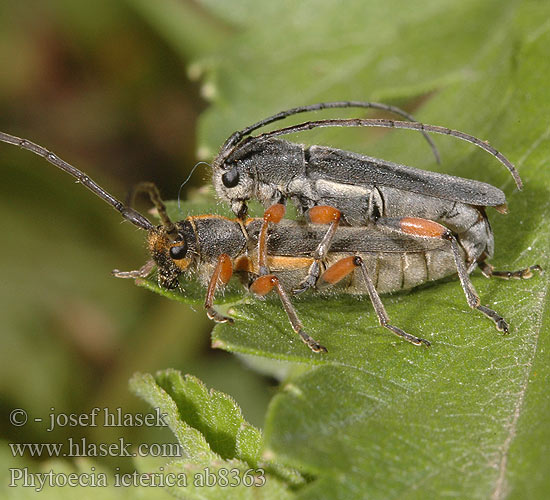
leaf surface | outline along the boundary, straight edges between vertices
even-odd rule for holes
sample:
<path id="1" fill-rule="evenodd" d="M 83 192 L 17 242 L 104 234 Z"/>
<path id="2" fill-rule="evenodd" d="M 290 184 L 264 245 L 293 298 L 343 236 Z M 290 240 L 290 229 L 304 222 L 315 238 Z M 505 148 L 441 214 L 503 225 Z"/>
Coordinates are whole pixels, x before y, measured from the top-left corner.
<path id="1" fill-rule="evenodd" d="M 550 487 L 550 428 L 546 419 L 550 405 L 546 382 L 549 378 L 548 276 L 537 276 L 529 281 L 487 280 L 475 272 L 472 279 L 482 301 L 502 314 L 512 324 L 509 336 L 500 335 L 489 321 L 469 309 L 457 279 L 446 280 L 383 299 L 393 324 L 433 342 L 429 350 L 402 342 L 380 327 L 369 300 L 342 296 L 300 297 L 294 301 L 307 331 L 330 350 L 326 355 L 311 353 L 293 333 L 277 299 L 256 301 L 250 298 L 232 305 L 235 325 L 218 325 L 213 332 L 214 345 L 231 351 L 299 363 L 308 368 L 287 380 L 269 408 L 265 426 L 265 454 L 277 462 L 305 470 L 316 479 L 296 492 L 300 498 L 417 498 L 453 496 L 463 498 L 544 498 Z M 279 110 L 316 101 L 350 99 L 386 100 L 413 108 L 421 121 L 451 127 L 489 140 L 516 164 L 525 184 L 524 192 L 515 192 L 512 180 L 491 156 L 449 138 L 436 138 L 444 163 L 435 167 L 420 139 L 410 132 L 375 134 L 365 130 L 315 131 L 296 139 L 308 143 L 323 142 L 420 167 L 490 182 L 506 191 L 510 212 L 506 218 L 489 210 L 497 244 L 493 264 L 500 269 L 517 269 L 538 263 L 548 270 L 550 171 L 548 167 L 550 102 L 547 96 L 550 39 L 549 6 L 537 1 L 433 1 L 412 7 L 399 1 L 356 3 L 346 6 L 330 2 L 236 2 L 232 8 L 205 0 L 200 3 L 214 16 L 238 28 L 221 48 L 195 55 L 195 67 L 201 67 L 212 104 L 201 121 L 201 152 L 210 158 L 230 133 Z"/>

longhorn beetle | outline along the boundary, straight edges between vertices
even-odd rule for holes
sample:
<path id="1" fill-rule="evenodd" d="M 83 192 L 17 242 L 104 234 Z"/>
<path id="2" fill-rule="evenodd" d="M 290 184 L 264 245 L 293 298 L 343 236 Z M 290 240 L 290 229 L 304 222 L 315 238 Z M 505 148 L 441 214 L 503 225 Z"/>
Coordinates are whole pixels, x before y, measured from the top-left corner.
<path id="1" fill-rule="evenodd" d="M 329 119 L 306 122 L 254 136 L 251 133 L 272 123 L 297 114 L 329 108 L 371 107 L 389 110 L 413 120 L 411 116 L 398 108 L 376 103 L 357 101 L 345 101 L 315 104 L 291 109 L 275 114 L 231 135 L 223 145 L 212 165 L 212 182 L 219 197 L 230 203 L 235 214 L 242 218 L 246 217 L 248 200 L 255 198 L 266 207 L 292 199 L 301 214 L 317 205 L 333 205 L 341 216 L 332 221 L 326 234 L 315 251 L 315 260 L 305 280 L 293 292 L 300 293 L 315 285 L 321 271 L 321 264 L 339 224 L 364 225 L 368 223 L 385 225 L 385 219 L 405 217 L 418 217 L 438 222 L 452 231 L 466 252 L 466 266 L 470 273 L 478 263 L 486 276 L 492 273 L 491 267 L 483 261 L 493 255 L 493 237 L 485 212 L 486 207 L 493 207 L 501 213 L 506 213 L 506 198 L 501 190 L 486 183 L 418 169 L 375 158 L 325 146 L 307 146 L 279 139 L 278 136 L 321 127 L 380 127 L 401 128 L 447 135 L 469 142 L 490 153 L 508 168 L 520 190 L 522 185 L 519 175 L 509 160 L 486 142 L 463 132 L 427 124 L 379 119 Z M 430 141 L 437 159 L 437 151 Z"/>
<path id="2" fill-rule="evenodd" d="M 32 142 L 0 132 L 0 141 L 15 145 L 41 156 L 57 167 L 71 175 L 120 213 L 123 218 L 147 232 L 147 241 L 151 259 L 139 270 L 125 272 L 114 270 L 113 275 L 123 278 L 143 278 L 149 276 L 156 266 L 158 283 L 161 287 L 170 289 L 179 288 L 179 275 L 192 273 L 207 286 L 205 305 L 208 316 L 216 322 L 233 322 L 231 318 L 219 314 L 214 307 L 214 297 L 218 288 L 226 284 L 234 273 L 257 295 L 265 295 L 275 288 L 293 329 L 313 352 L 326 352 L 326 348 L 306 333 L 286 291 L 299 285 L 308 274 L 312 265 L 318 258 L 315 250 L 327 239 L 324 224 L 331 224 L 332 246 L 324 252 L 321 264 L 324 271 L 313 284 L 320 289 L 340 283 L 340 290 L 347 293 L 369 295 L 381 325 L 407 341 L 417 345 L 431 345 L 428 341 L 410 334 L 391 324 L 379 294 L 413 287 L 430 280 L 436 280 L 457 272 L 469 305 L 493 320 L 499 330 L 507 332 L 508 324 L 498 313 L 482 305 L 468 275 L 465 262 L 472 259 L 482 264 L 486 258 L 488 246 L 493 243 L 489 224 L 484 224 L 485 232 L 473 245 L 478 253 L 470 254 L 471 249 L 461 244 L 449 229 L 436 222 L 417 217 L 383 218 L 376 224 L 336 227 L 331 223 L 340 218 L 339 210 L 330 206 L 313 206 L 308 213 L 310 222 L 283 220 L 285 206 L 277 203 L 266 210 L 263 217 L 245 221 L 213 215 L 191 216 L 175 223 L 170 219 L 156 187 L 153 183 L 141 183 L 130 193 L 129 200 L 139 191 L 147 192 L 161 219 L 161 224 L 156 226 L 134 209 L 118 200 L 85 174 L 46 149 Z M 492 272 L 493 276 L 529 278 L 539 265 L 513 272 Z"/>

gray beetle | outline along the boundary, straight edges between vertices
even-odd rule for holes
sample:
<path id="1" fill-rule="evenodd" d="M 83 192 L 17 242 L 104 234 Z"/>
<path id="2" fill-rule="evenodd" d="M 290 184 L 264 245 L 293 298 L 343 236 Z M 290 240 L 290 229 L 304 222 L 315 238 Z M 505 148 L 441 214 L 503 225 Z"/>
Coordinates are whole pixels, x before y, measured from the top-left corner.
<path id="1" fill-rule="evenodd" d="M 418 169 L 384 160 L 325 146 L 296 144 L 276 137 L 319 127 L 379 127 L 400 128 L 447 135 L 472 143 L 494 156 L 509 169 L 519 189 L 523 186 L 519 175 L 509 160 L 486 142 L 463 132 L 427 124 L 380 119 L 329 119 L 306 122 L 254 136 L 250 133 L 274 122 L 304 112 L 329 108 L 372 107 L 372 103 L 351 101 L 344 102 L 322 103 L 290 109 L 267 118 L 231 135 L 226 141 L 212 164 L 212 182 L 219 198 L 230 203 L 233 211 L 240 218 L 246 217 L 248 200 L 256 199 L 266 207 L 291 199 L 301 214 L 318 205 L 331 205 L 341 212 L 343 220 L 333 221 L 333 227 L 342 222 L 352 225 L 376 224 L 384 226 L 384 219 L 404 217 L 418 217 L 440 223 L 452 231 L 465 254 L 468 272 L 493 255 L 494 243 L 492 231 L 485 212 L 486 207 L 493 207 L 501 213 L 506 213 L 506 198 L 501 190 L 487 183 Z M 294 292 L 301 292 L 314 285 L 320 271 L 319 264 L 330 245 L 335 226 L 317 248 L 317 262 L 313 265 L 309 277 Z M 486 274 L 490 272 L 486 264 L 481 270 Z"/>

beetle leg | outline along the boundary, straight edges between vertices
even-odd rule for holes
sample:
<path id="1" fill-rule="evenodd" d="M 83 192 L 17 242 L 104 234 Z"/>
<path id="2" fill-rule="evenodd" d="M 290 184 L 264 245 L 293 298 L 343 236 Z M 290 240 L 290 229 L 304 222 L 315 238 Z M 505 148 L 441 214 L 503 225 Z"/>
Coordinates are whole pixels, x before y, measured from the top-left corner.
<path id="1" fill-rule="evenodd" d="M 177 232 L 174 224 L 169 218 L 166 207 L 160 195 L 158 187 L 153 182 L 141 182 L 134 186 L 128 193 L 126 203 L 128 207 L 134 206 L 136 196 L 140 193 L 146 193 L 149 197 L 152 203 L 156 209 L 164 227 L 169 235 L 175 236 Z"/>
<path id="2" fill-rule="evenodd" d="M 332 285 L 343 279 L 357 268 L 359 268 L 365 282 L 367 289 L 370 298 L 381 325 L 402 338 L 416 345 L 423 345 L 430 346 L 430 342 L 426 340 L 412 335 L 390 324 L 390 320 L 364 262 L 360 256 L 350 256 L 342 259 L 330 266 L 321 277 L 321 280 L 328 284 Z"/>
<path id="3" fill-rule="evenodd" d="M 478 264 L 481 271 L 484 276 L 488 278 L 493 277 L 497 277 L 505 279 L 528 279 L 533 277 L 533 271 L 543 272 L 542 268 L 538 265 L 534 265 L 520 270 L 512 271 L 496 271 L 492 265 L 486 262 L 479 262 Z"/>
<path id="4" fill-rule="evenodd" d="M 393 231 L 417 237 L 432 238 L 436 238 L 449 241 L 461 285 L 466 296 L 467 302 L 470 307 L 478 310 L 492 320 L 495 324 L 497 329 L 508 334 L 508 324 L 500 315 L 493 310 L 480 304 L 480 299 L 471 281 L 468 273 L 456 239 L 450 230 L 442 225 L 433 221 L 427 219 L 412 217 L 405 217 L 403 218 L 381 218 L 377 220 L 377 225 L 384 227 Z"/>
<path id="5" fill-rule="evenodd" d="M 331 206 L 315 206 L 308 210 L 309 219 L 312 223 L 323 224 L 330 224 L 329 228 L 322 239 L 312 256 L 314 260 L 309 269 L 306 277 L 297 288 L 293 290 L 293 294 L 299 294 L 315 286 L 320 275 L 321 271 L 321 262 L 326 259 L 331 244 L 341 219 L 341 212 L 337 209 Z"/>
<path id="6" fill-rule="evenodd" d="M 278 223 L 283 217 L 285 213 L 285 206 L 282 204 L 274 204 L 264 212 L 263 220 L 258 239 L 259 276 L 261 276 L 269 274 L 269 268 L 267 264 L 268 251 L 267 248 L 267 231 L 270 223 Z"/>
<path id="7" fill-rule="evenodd" d="M 111 273 L 114 276 L 120 278 L 129 278 L 134 279 L 141 278 L 145 278 L 150 275 L 153 270 L 155 266 L 155 262 L 151 259 L 144 264 L 140 269 L 131 271 L 121 271 L 117 269 L 112 270 Z"/>
<path id="8" fill-rule="evenodd" d="M 305 344 L 314 352 L 327 352 L 327 349 L 306 333 L 302 324 L 288 296 L 282 287 L 278 278 L 272 274 L 268 274 L 259 277 L 250 285 L 250 290 L 257 295 L 264 296 L 274 288 L 278 294 L 284 309 L 287 315 L 293 329 L 300 337 Z"/>
<path id="9" fill-rule="evenodd" d="M 205 307 L 208 317 L 216 322 L 227 322 L 232 323 L 233 319 L 222 315 L 213 308 L 213 303 L 215 292 L 219 284 L 224 285 L 229 281 L 232 275 L 233 271 L 231 258 L 226 254 L 221 254 L 218 258 L 217 264 L 211 277 L 207 291 L 205 302 Z"/>

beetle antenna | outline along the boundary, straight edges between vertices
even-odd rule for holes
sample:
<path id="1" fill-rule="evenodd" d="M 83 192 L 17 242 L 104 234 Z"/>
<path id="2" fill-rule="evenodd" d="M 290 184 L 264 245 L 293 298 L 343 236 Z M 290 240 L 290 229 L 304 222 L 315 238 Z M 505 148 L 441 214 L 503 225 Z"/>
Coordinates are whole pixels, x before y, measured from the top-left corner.
<path id="1" fill-rule="evenodd" d="M 211 167 L 212 166 L 208 163 L 204 161 L 198 161 L 200 162 L 196 163 L 190 172 L 188 176 L 180 186 L 178 192 L 178 199 L 177 197 L 178 205 L 178 209 L 181 213 L 181 192 L 186 183 L 190 180 L 193 174 L 197 167 L 201 165 L 205 165 L 209 167 Z"/>
<path id="2" fill-rule="evenodd" d="M 325 119 L 327 120 L 310 121 L 265 133 L 255 136 L 254 139 L 263 139 L 309 130 L 316 128 L 331 127 L 379 127 L 388 128 L 409 129 L 452 136 L 475 145 L 494 156 L 501 163 L 508 169 L 515 181 L 517 188 L 521 190 L 523 186 L 520 176 L 513 164 L 502 154 L 487 142 L 466 133 L 444 127 L 414 122 L 397 121 L 385 119 Z"/>
<path id="3" fill-rule="evenodd" d="M 125 205 L 106 191 L 93 180 L 77 168 L 66 162 L 45 148 L 28 140 L 0 132 L 0 141 L 17 146 L 34 153 L 42 157 L 55 166 L 76 178 L 78 182 L 82 184 L 110 205 L 121 214 L 123 218 L 140 228 L 149 231 L 154 227 L 148 219 L 135 210 Z"/>
<path id="4" fill-rule="evenodd" d="M 349 108 L 366 108 L 377 109 L 390 112 L 401 116 L 412 122 L 418 121 L 410 114 L 398 107 L 381 103 L 364 101 L 336 101 L 334 102 L 325 102 L 288 109 L 266 118 L 246 128 L 231 135 L 222 146 L 220 155 L 224 160 L 233 152 L 233 148 L 245 137 L 249 135 L 254 131 L 267 125 L 277 121 L 282 120 L 290 116 L 302 113 L 326 109 Z M 423 131 L 420 131 L 429 144 L 435 157 L 437 163 L 440 164 L 440 156 L 436 146 L 429 134 Z"/>

